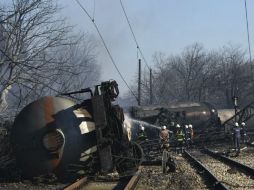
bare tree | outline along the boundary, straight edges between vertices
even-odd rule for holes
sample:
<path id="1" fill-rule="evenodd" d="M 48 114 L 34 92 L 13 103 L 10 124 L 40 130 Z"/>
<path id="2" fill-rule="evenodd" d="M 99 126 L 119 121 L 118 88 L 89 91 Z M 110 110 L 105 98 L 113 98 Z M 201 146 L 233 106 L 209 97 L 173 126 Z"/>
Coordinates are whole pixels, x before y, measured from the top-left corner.
<path id="1" fill-rule="evenodd" d="M 95 62 L 91 45 L 92 43 L 87 40 L 87 36 L 81 35 L 74 36 L 71 32 L 72 27 L 65 24 L 65 19 L 58 16 L 59 10 L 56 0 L 12 0 L 12 2 L 6 5 L 0 4 L 0 21 L 1 25 L 0 36 L 0 69 L 0 96 L 1 98 L 0 105 L 3 111 L 7 107 L 2 103 L 6 103 L 6 97 L 10 94 L 12 98 L 16 97 L 17 101 L 12 102 L 19 107 L 34 99 L 47 94 L 57 94 L 66 90 L 75 88 L 83 83 L 87 77 L 94 81 L 91 77 L 98 76 L 98 68 Z M 92 75 L 93 71 L 97 74 Z M 1 37 L 1 30 L 2 32 L 2 40 Z"/>
<path id="2" fill-rule="evenodd" d="M 240 103 L 243 105 L 249 103 L 253 98 L 253 90 L 252 88 L 253 84 L 250 65 L 246 60 L 245 53 L 240 47 L 229 45 L 222 48 L 222 49 L 210 51 L 205 50 L 202 45 L 196 43 L 188 47 L 179 55 L 172 55 L 167 57 L 161 53 L 156 53 L 154 56 L 154 62 L 155 66 L 153 76 L 154 76 L 153 80 L 154 104 L 167 104 L 176 101 L 207 101 L 212 103 L 218 107 L 228 108 L 233 107 L 232 98 L 235 95 L 239 97 Z M 143 86 L 143 102 L 148 104 L 149 91 L 148 78 L 148 73 L 146 73 L 142 80 Z"/>
<path id="3" fill-rule="evenodd" d="M 7 97 L 2 93 L 8 93 L 7 89 L 11 89 L 14 84 L 20 85 L 26 88 L 32 89 L 35 83 L 39 84 L 42 78 L 48 78 L 47 73 L 43 73 L 43 76 L 41 75 L 45 65 L 49 67 L 50 63 L 53 66 L 52 58 L 47 56 L 47 52 L 52 51 L 55 47 L 66 44 L 64 39 L 70 28 L 65 25 L 63 20 L 60 20 L 54 17 L 57 11 L 57 6 L 53 1 L 47 0 L 43 1 L 37 0 L 13 0 L 6 11 L 2 10 L 1 15 L 3 21 L 2 24 L 4 40 L 4 47 L 0 50 L 2 54 L 0 64 L 1 74 L 0 72 L 1 84 L 0 93 L 1 97 Z M 31 85 L 25 85 L 28 83 L 34 83 Z"/>
<path id="4" fill-rule="evenodd" d="M 218 72 L 218 76 L 215 81 L 217 81 L 219 87 L 221 87 L 217 90 L 220 91 L 222 95 L 221 98 L 224 100 L 225 104 L 226 102 L 225 107 L 232 107 L 232 97 L 235 95 L 241 97 L 245 97 L 244 100 L 246 98 L 246 94 L 250 93 L 249 92 L 248 88 L 251 84 L 251 77 L 250 73 L 245 69 L 249 67 L 248 66 L 245 57 L 245 52 L 241 50 L 241 48 L 236 46 L 228 45 L 230 46 L 226 46 L 219 52 L 220 59 L 218 60 L 219 66 Z"/>

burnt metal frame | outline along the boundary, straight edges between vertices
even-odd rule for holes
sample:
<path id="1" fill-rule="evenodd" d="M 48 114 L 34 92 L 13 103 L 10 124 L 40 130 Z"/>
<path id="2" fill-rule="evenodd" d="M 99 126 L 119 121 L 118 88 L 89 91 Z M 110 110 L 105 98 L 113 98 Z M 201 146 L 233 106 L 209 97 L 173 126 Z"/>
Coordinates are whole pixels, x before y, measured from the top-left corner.
<path id="1" fill-rule="evenodd" d="M 248 120 L 254 116 L 254 101 L 252 102 L 239 111 L 234 115 L 223 123 L 222 126 L 223 128 L 224 126 L 224 130 L 226 133 L 226 128 L 229 127 L 233 127 L 235 122 L 235 121 L 239 122 L 239 123 L 248 121 Z"/>
<path id="2" fill-rule="evenodd" d="M 112 104 L 111 102 L 118 96 L 119 92 L 117 83 L 114 81 L 109 81 L 101 83 L 101 85 L 96 85 L 94 94 L 92 97 L 92 103 L 94 120 L 95 124 L 97 144 L 98 149 L 98 153 L 101 166 L 101 171 L 104 172 L 108 172 L 112 170 L 114 166 L 113 162 L 112 149 L 111 147 L 113 139 L 111 132 L 113 132 L 112 125 L 112 124 L 114 125 L 115 124 L 111 122 L 112 117 L 110 112 L 112 112 Z M 109 129 L 107 133 L 105 133 L 105 128 Z"/>

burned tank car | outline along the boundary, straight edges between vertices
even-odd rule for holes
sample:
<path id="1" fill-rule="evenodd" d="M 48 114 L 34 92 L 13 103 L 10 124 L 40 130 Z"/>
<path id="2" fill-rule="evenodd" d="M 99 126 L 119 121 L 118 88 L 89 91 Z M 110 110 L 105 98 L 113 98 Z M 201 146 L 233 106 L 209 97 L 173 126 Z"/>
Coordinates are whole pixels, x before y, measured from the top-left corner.
<path id="1" fill-rule="evenodd" d="M 181 102 L 170 105 L 166 107 L 173 112 L 173 118 L 178 122 L 182 124 L 192 124 L 195 129 L 196 127 L 196 130 L 201 130 L 207 127 L 211 126 L 218 125 L 218 113 L 214 106 L 209 103 L 205 102 L 188 102 L 182 103 Z"/>
<path id="2" fill-rule="evenodd" d="M 169 126 L 178 123 L 183 125 L 186 124 L 192 124 L 194 128 L 198 130 L 202 130 L 209 126 L 217 125 L 219 120 L 217 111 L 211 104 L 204 102 L 205 103 L 193 102 L 175 102 L 177 103 L 172 103 L 168 105 L 146 106 L 132 107 L 130 112 L 131 112 L 132 117 L 160 126 L 164 125 Z"/>
<path id="3" fill-rule="evenodd" d="M 86 170 L 95 169 L 99 171 L 108 172 L 115 168 L 122 175 L 130 174 L 136 170 L 139 164 L 138 160 L 142 158 L 142 150 L 135 144 L 129 142 L 123 127 L 123 114 L 120 107 L 111 103 L 119 94 L 115 92 L 116 82 L 110 81 L 101 84 L 96 87 L 96 91 L 92 94 L 91 89 L 82 91 L 83 92 L 89 91 L 92 95 L 91 99 L 84 100 L 81 104 L 77 104 L 67 98 L 47 96 L 35 101 L 26 106 L 18 115 L 15 120 L 11 133 L 11 139 L 17 163 L 25 177 L 33 177 L 54 172 L 60 179 L 64 179 L 74 170 L 73 166 L 78 165 L 80 169 Z M 78 92 L 66 93 L 70 95 Z"/>
<path id="4" fill-rule="evenodd" d="M 16 118 L 12 130 L 12 141 L 17 161 L 22 170 L 23 174 L 28 177 L 36 176 L 42 174 L 49 173 L 53 171 L 60 174 L 66 165 L 66 163 L 75 162 L 79 160 L 82 150 L 92 149 L 96 144 L 95 124 L 92 119 L 91 110 L 85 109 L 74 109 L 75 104 L 74 102 L 65 98 L 57 97 L 44 97 L 31 103 L 22 110 Z M 87 106 L 88 109 L 91 106 Z"/>

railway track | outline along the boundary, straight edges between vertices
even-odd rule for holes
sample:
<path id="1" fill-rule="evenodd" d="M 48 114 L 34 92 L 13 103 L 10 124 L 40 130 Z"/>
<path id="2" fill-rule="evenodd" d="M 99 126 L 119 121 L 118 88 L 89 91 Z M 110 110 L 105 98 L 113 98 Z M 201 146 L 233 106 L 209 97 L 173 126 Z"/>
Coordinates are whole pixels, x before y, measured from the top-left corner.
<path id="1" fill-rule="evenodd" d="M 141 173 L 142 166 L 139 169 L 133 176 L 129 177 L 122 178 L 116 181 L 117 180 L 107 181 L 98 181 L 90 180 L 86 177 L 83 178 L 64 188 L 63 190 L 81 190 L 86 189 L 99 190 L 123 190 L 121 189 L 128 190 L 134 190 L 139 180 Z"/>
<path id="2" fill-rule="evenodd" d="M 253 178 L 254 174 L 253 169 L 245 165 L 207 149 L 203 152 L 197 151 L 191 153 L 186 151 L 185 152 L 185 156 L 201 173 L 206 179 L 206 182 L 216 189 L 254 189 L 254 182 Z"/>
<path id="3" fill-rule="evenodd" d="M 240 171 L 246 174 L 246 175 L 254 177 L 254 169 L 235 160 L 231 159 L 228 157 L 227 157 L 215 152 L 208 149 L 205 149 L 204 152 L 209 155 L 215 158 L 216 159 L 220 160 L 229 165 L 233 167 L 238 169 Z"/>
<path id="4" fill-rule="evenodd" d="M 220 181 L 211 171 L 196 158 L 188 152 L 186 151 L 185 150 L 184 155 L 187 159 L 188 160 L 200 171 L 202 171 L 202 173 L 205 177 L 207 182 L 208 183 L 213 187 L 216 189 L 224 190 L 228 190 L 228 188 L 223 184 Z"/>
<path id="5" fill-rule="evenodd" d="M 247 142 L 246 145 L 252 147 L 254 147 L 254 142 Z"/>

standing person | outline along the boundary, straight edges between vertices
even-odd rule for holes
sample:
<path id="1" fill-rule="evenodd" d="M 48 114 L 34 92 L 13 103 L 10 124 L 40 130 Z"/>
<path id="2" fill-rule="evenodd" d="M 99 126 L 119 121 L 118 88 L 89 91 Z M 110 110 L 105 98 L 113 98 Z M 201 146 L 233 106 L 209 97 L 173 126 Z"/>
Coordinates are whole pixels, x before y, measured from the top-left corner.
<path id="1" fill-rule="evenodd" d="M 176 139 L 177 143 L 176 148 L 176 153 L 183 153 L 184 137 L 185 136 L 183 130 L 182 130 L 180 125 L 178 123 L 176 126 Z"/>
<path id="2" fill-rule="evenodd" d="M 189 127 L 188 125 L 185 125 L 184 136 L 185 134 L 185 143 L 187 148 L 189 148 L 190 144 L 191 136 L 190 132 Z"/>
<path id="3" fill-rule="evenodd" d="M 243 143 L 246 143 L 246 126 L 245 122 L 242 122 L 241 125 L 241 138 Z"/>
<path id="4" fill-rule="evenodd" d="M 140 129 L 138 133 L 138 139 L 139 141 L 143 141 L 147 138 L 145 133 L 145 129 L 143 125 L 140 125 Z"/>
<path id="5" fill-rule="evenodd" d="M 193 126 L 190 124 L 189 125 L 190 136 L 191 142 L 190 140 L 191 146 L 193 144 L 194 134 Z"/>
<path id="6" fill-rule="evenodd" d="M 160 139 L 162 143 L 162 148 L 164 148 L 168 149 L 169 147 L 169 140 L 170 136 L 169 131 L 166 127 L 167 126 L 162 126 L 161 129 L 159 137 L 160 135 Z"/>
<path id="7" fill-rule="evenodd" d="M 238 122 L 236 122 L 234 127 L 233 130 L 233 134 L 232 132 L 234 144 L 235 149 L 237 156 L 240 152 L 240 140 L 241 136 L 240 132 L 241 130 L 239 126 Z"/>

